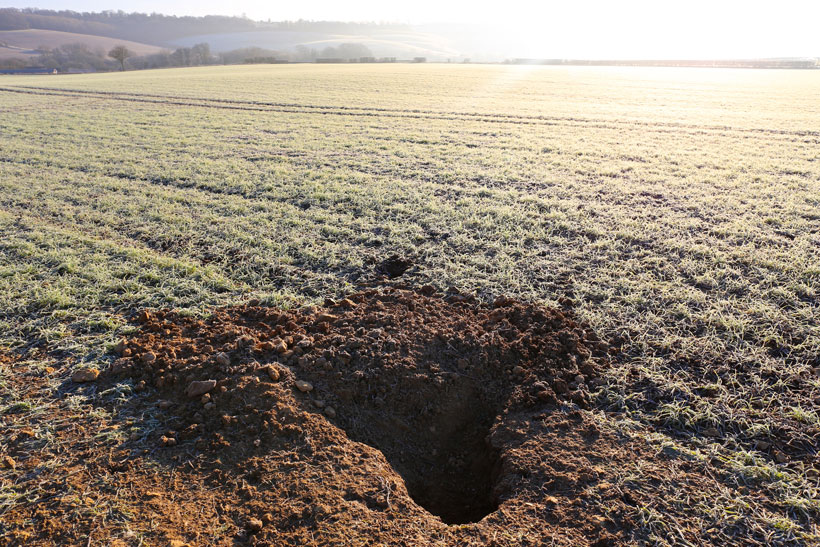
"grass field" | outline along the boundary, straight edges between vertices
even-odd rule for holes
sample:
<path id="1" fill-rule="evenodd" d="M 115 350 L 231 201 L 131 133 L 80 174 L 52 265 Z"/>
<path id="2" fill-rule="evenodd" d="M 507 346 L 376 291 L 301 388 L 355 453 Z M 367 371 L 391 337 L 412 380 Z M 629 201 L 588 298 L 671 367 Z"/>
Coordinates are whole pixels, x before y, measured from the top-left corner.
<path id="1" fill-rule="evenodd" d="M 685 458 L 721 486 L 720 494 L 665 500 L 673 509 L 640 508 L 635 543 L 692 545 L 677 530 L 693 528 L 706 544 L 812 544 L 820 542 L 820 458 L 820 87 L 818 71 L 797 71 L 403 65 L 383 66 L 295 66 L 217 67 L 58 77 L 4 77 L 0 79 L 0 351 L 11 364 L 0 370 L 0 453 L 15 433 L 32 429 L 31 447 L 43 447 L 55 435 L 47 417 L 66 394 L 62 383 L 76 366 L 106 367 L 114 341 L 133 330 L 128 317 L 142 308 L 175 308 L 194 315 L 253 298 L 282 307 L 316 304 L 354 291 L 379 261 L 395 253 L 412 261 L 411 282 L 459 289 L 489 300 L 502 294 L 552 305 L 570 298 L 577 314 L 617 350 L 594 399 L 594 413 L 613 430 L 649 443 L 663 457 Z M 21 469 L 0 471 L 0 523 L 20 505 L 36 503 L 36 493 L 20 492 Z M 669 477 L 642 476 L 637 468 L 631 481 L 648 491 Z M 36 394 L 22 377 L 44 376 Z"/>

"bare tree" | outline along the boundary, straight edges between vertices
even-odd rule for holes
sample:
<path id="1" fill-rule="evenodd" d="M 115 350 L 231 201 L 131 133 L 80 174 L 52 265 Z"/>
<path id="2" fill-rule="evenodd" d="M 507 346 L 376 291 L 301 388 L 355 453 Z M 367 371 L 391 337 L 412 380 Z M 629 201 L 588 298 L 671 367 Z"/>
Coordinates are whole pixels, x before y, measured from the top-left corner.
<path id="1" fill-rule="evenodd" d="M 210 47 L 208 43 L 200 43 L 195 45 L 191 48 L 192 52 L 193 62 L 192 64 L 199 65 L 207 65 L 211 63 Z"/>
<path id="2" fill-rule="evenodd" d="M 126 70 L 124 65 L 125 60 L 133 55 L 125 46 L 121 45 L 117 45 L 109 51 L 108 56 L 120 62 L 122 71 Z"/>

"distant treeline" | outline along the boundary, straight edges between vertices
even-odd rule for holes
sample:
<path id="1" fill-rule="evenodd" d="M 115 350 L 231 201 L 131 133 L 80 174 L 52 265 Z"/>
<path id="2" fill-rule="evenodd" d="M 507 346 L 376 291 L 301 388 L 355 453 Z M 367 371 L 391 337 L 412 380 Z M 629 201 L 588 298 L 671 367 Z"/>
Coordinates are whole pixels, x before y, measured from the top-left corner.
<path id="1" fill-rule="evenodd" d="M 98 13 L 33 9 L 0 8 L 0 30 L 42 29 L 111 37 L 157 45 L 167 45 L 179 38 L 204 34 L 241 32 L 264 30 L 284 30 L 355 34 L 371 28 L 388 29 L 403 29 L 405 26 L 370 23 L 354 23 L 311 21 L 259 22 L 243 17 L 213 16 L 194 17 L 190 16 L 171 16 L 159 14 L 129 13 L 121 11 L 106 11 Z"/>
<path id="2" fill-rule="evenodd" d="M 561 59 L 512 59 L 504 62 L 508 64 L 531 65 L 601 66 L 633 66 L 656 67 L 729 68 L 773 68 L 796 69 L 811 69 L 820 68 L 820 60 L 814 59 L 778 59 L 724 60 L 583 60 Z"/>
<path id="3" fill-rule="evenodd" d="M 41 48 L 39 56 L 28 59 L 15 58 L 0 60 L 0 69 L 21 69 L 37 67 L 60 72 L 90 72 L 119 70 L 124 66 L 126 70 L 198 66 L 221 64 L 311 62 L 321 61 L 331 59 L 335 62 L 377 62 L 370 49 L 359 43 L 344 43 L 335 47 L 329 46 L 320 50 L 299 46 L 292 51 L 278 51 L 256 47 L 241 48 L 230 51 L 213 54 L 208 43 L 202 43 L 189 47 L 182 47 L 153 54 L 141 56 L 126 53 L 126 57 L 123 63 L 111 57 L 108 51 L 98 48 L 94 49 L 83 43 L 72 43 L 53 48 Z M 396 61 L 392 58 L 383 60 Z"/>
<path id="4" fill-rule="evenodd" d="M 318 50 L 298 45 L 293 51 L 279 51 L 255 47 L 242 48 L 216 54 L 211 54 L 209 44 L 204 43 L 195 45 L 190 48 L 178 48 L 172 52 L 165 52 L 129 59 L 128 67 L 134 69 L 144 69 L 172 67 L 198 66 L 216 64 L 235 64 L 264 63 L 277 64 L 291 62 L 313 62 L 323 58 L 339 58 L 349 61 L 359 62 L 362 58 L 372 58 L 372 52 L 366 46 L 356 43 L 344 43 L 335 47 L 331 46 Z"/>

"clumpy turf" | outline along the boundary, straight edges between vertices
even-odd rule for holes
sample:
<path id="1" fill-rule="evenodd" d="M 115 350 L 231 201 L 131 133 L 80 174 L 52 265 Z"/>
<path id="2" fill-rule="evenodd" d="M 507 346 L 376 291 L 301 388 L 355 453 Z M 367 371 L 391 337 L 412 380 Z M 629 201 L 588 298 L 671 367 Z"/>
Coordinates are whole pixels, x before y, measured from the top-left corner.
<path id="1" fill-rule="evenodd" d="M 817 72 L 393 65 L 220 67 L 50 78 L 7 77 L 0 81 L 0 454 L 0 500 L 0 533 L 24 543 L 34 521 L 10 517 L 37 513 L 75 523 L 69 543 L 107 536 L 126 544 L 163 543 L 167 529 L 192 527 L 185 508 L 198 508 L 208 524 L 193 543 L 245 533 L 245 522 L 219 512 L 228 501 L 194 475 L 177 485 L 184 463 L 155 445 L 165 410 L 131 415 L 115 409 L 151 396 L 132 379 L 80 388 L 65 381 L 76 367 L 109 368 L 115 342 L 140 332 L 131 319 L 136 310 L 173 309 L 178 316 L 204 321 L 214 308 L 256 301 L 281 311 L 355 293 L 361 285 L 393 276 L 410 286 L 454 287 L 487 303 L 501 295 L 569 309 L 609 347 L 609 365 L 588 389 L 589 409 L 571 400 L 531 427 L 531 442 L 547 442 L 565 419 L 574 442 L 583 443 L 590 423 L 611 443 L 627 442 L 637 456 L 614 458 L 619 477 L 568 487 L 580 501 L 629 531 L 618 540 L 664 544 L 811 544 L 817 541 L 820 377 L 820 266 L 820 115 L 815 107 L 820 81 Z M 547 502 L 547 495 L 521 506 L 546 522 L 561 523 L 567 504 Z M 417 543 L 450 537 L 425 518 L 401 524 Z M 512 545 L 537 537 L 543 528 L 497 534 L 495 542 Z M 144 460 L 125 459 L 137 443 L 145 444 Z M 180 493 L 171 504 L 158 501 L 170 486 Z M 560 477 L 559 455 L 544 466 Z M 338 443 L 362 440 L 349 428 Z M 308 535 L 318 521 L 300 517 Z M 123 465 L 142 478 L 119 474 Z M 163 531 L 151 527 L 164 514 Z"/>

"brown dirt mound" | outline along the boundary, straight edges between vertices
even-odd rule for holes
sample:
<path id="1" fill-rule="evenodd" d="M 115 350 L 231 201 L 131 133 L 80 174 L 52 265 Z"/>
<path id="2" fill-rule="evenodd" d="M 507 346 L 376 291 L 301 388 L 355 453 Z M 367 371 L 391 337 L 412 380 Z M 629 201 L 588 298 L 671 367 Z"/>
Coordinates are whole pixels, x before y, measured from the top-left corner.
<path id="1" fill-rule="evenodd" d="M 548 456 L 563 453 L 561 467 L 572 467 L 569 453 L 578 447 L 532 442 L 551 431 L 550 420 L 568 427 L 565 413 L 553 420 L 550 412 L 563 404 L 584 408 L 588 405 L 587 383 L 595 380 L 607 346 L 564 312 L 501 297 L 490 306 L 452 291 L 442 296 L 425 287 L 419 291 L 390 288 L 363 292 L 324 306 L 285 312 L 255 305 L 219 310 L 206 320 L 181 317 L 171 312 L 142 312 L 141 333 L 117 346 L 122 357 L 113 364 L 111 374 L 131 376 L 138 390 L 156 392 L 164 421 L 157 443 L 169 452 L 210 456 L 211 480 L 223 485 L 233 481 L 225 473 L 234 463 L 240 468 L 247 500 L 237 512 L 247 524 L 247 538 L 258 544 L 297 544 L 306 538 L 295 531 L 308 528 L 313 539 L 325 527 L 352 534 L 351 524 L 330 525 L 350 519 L 415 520 L 406 531 L 483 521 L 476 542 L 487 543 L 490 531 L 506 519 L 504 508 L 557 500 L 546 493 L 572 490 L 580 479 L 573 473 L 555 475 Z M 601 521 L 572 523 L 588 540 L 607 539 Z M 543 516 L 532 514 L 536 543 L 551 534 Z M 596 436 L 595 428 L 576 416 L 581 437 Z M 373 542 L 404 542 L 389 535 Z M 563 512 L 550 511 L 552 521 Z"/>

